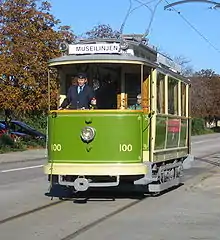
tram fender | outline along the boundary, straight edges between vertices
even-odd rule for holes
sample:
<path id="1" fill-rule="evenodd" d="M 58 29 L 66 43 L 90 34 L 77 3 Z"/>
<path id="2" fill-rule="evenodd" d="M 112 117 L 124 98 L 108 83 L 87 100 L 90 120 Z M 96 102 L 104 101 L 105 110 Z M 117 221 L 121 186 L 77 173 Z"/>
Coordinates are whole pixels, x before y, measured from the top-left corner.
<path id="1" fill-rule="evenodd" d="M 183 169 L 187 169 L 191 168 L 194 161 L 194 155 L 189 154 L 185 160 L 183 162 Z"/>
<path id="2" fill-rule="evenodd" d="M 135 181 L 134 180 L 134 185 L 148 185 L 148 184 L 153 182 L 158 180 L 156 179 L 158 178 L 153 178 L 152 173 L 152 163 L 148 162 L 145 162 L 145 166 L 146 164 L 148 169 L 147 175 L 146 173 L 145 176 Z"/>

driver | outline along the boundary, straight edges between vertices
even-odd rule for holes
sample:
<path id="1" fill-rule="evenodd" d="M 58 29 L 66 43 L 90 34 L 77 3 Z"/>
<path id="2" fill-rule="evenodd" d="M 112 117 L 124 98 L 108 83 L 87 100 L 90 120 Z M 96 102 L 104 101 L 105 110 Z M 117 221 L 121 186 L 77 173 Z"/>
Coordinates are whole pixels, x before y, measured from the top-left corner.
<path id="1" fill-rule="evenodd" d="M 77 76 L 77 85 L 71 85 L 69 89 L 68 88 L 67 98 L 66 98 L 58 109 L 63 109 L 67 107 L 69 104 L 69 109 L 89 109 L 90 104 L 94 105 L 93 104 L 95 103 L 94 98 L 95 100 L 95 95 L 93 90 L 87 83 L 87 77 L 85 73 L 79 73 Z"/>

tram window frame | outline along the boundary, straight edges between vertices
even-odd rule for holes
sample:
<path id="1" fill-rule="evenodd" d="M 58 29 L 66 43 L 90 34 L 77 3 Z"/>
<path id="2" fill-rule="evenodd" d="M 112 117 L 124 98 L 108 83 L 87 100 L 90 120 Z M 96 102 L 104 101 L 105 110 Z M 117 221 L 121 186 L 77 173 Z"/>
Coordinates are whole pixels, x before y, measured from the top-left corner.
<path id="1" fill-rule="evenodd" d="M 179 90 L 178 86 L 179 84 L 179 80 L 170 76 L 168 76 L 168 84 L 167 82 L 168 88 L 168 114 L 175 115 L 177 116 L 179 111 L 178 111 L 179 109 L 178 105 L 179 101 Z"/>
<path id="2" fill-rule="evenodd" d="M 181 82 L 181 116 L 186 116 L 186 101 L 187 96 L 186 93 L 187 95 L 187 91 L 186 87 L 187 89 L 187 84 L 183 82 Z"/>
<path id="3" fill-rule="evenodd" d="M 130 64 L 124 63 L 120 64 L 108 63 L 89 64 L 87 73 L 89 85 L 93 87 L 93 83 L 94 79 L 99 81 L 99 88 L 95 90 L 95 94 L 97 101 L 97 110 L 101 109 L 116 109 L 125 110 L 129 109 L 137 103 L 137 95 L 142 94 L 142 86 L 143 82 L 141 82 L 142 77 L 141 74 L 141 64 Z M 60 82 L 63 86 L 60 89 L 60 97 L 58 107 L 66 97 L 73 78 L 79 73 L 78 69 L 82 68 L 79 66 L 72 65 L 70 66 L 65 66 L 60 73 Z M 114 81 L 111 82 L 111 84 L 116 85 L 114 92 L 115 93 L 111 95 L 114 100 L 110 104 L 108 99 L 108 94 L 104 94 L 105 90 L 109 93 L 109 88 L 108 84 L 104 84 L 106 81 L 109 74 Z M 148 71 L 150 75 L 150 67 L 144 67 L 144 71 L 143 76 Z M 129 85 L 133 85 L 132 89 Z M 143 109 L 143 106 L 140 108 Z M 143 104 L 143 98 L 142 101 Z"/>
<path id="4" fill-rule="evenodd" d="M 165 114 L 165 79 L 166 75 L 160 72 L 158 72 L 157 75 L 157 86 L 156 84 L 157 90 L 157 112 L 161 114 Z M 161 75 L 161 79 L 160 77 Z"/>
<path id="5" fill-rule="evenodd" d="M 125 109 L 129 109 L 129 108 L 137 103 L 137 95 L 141 94 L 141 77 L 139 73 L 138 72 L 134 73 L 133 72 L 131 73 L 125 73 L 124 77 L 125 79 L 125 93 L 127 97 L 127 104 L 126 102 L 127 108 Z"/>

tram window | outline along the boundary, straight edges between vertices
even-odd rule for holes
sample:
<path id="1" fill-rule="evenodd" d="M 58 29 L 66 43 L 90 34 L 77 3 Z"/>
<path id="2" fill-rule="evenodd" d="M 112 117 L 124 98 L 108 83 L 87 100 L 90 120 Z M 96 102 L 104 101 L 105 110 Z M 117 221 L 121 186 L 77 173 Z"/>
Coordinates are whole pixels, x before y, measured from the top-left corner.
<path id="1" fill-rule="evenodd" d="M 127 95 L 127 105 L 128 107 L 133 105 L 137 103 L 137 95 L 142 92 L 141 91 L 140 75 L 137 73 L 132 73 L 134 74 L 129 73 L 127 74 L 125 74 L 125 78 L 126 86 L 125 91 Z"/>
<path id="2" fill-rule="evenodd" d="M 130 107 L 135 106 L 135 110 L 136 108 L 143 107 L 138 104 L 137 96 L 141 93 L 141 80 L 140 71 L 141 69 L 139 65 L 113 64 L 90 64 L 86 71 L 81 71 L 86 73 L 88 78 L 88 83 L 93 89 L 95 93 L 96 100 L 96 109 L 134 109 Z M 63 102 L 66 97 L 68 90 L 70 86 L 77 83 L 77 81 L 73 82 L 71 81 L 78 80 L 74 78 L 82 67 L 76 65 L 71 66 L 66 66 L 63 70 L 61 81 L 63 85 L 60 92 L 60 96 L 59 105 Z M 145 94 L 146 101 L 148 100 L 147 96 L 149 95 Z"/>
<path id="3" fill-rule="evenodd" d="M 174 79 L 170 77 L 168 77 L 168 113 L 170 114 L 177 115 L 178 113 L 178 80 Z"/>
<path id="4" fill-rule="evenodd" d="M 164 75 L 160 73 L 158 73 L 157 78 L 157 109 L 158 113 L 165 113 L 165 92 L 164 90 L 165 86 L 165 75 Z"/>
<path id="5" fill-rule="evenodd" d="M 185 83 L 181 83 L 181 116 L 186 116 L 186 85 Z"/>
<path id="6" fill-rule="evenodd" d="M 97 108 L 100 109 L 117 109 L 117 91 L 119 83 L 120 82 L 116 79 L 112 79 L 111 81 L 106 81 L 106 77 L 105 75 L 101 75 L 99 78 L 99 80 L 97 79 L 93 79 L 93 87 L 97 101 Z"/>

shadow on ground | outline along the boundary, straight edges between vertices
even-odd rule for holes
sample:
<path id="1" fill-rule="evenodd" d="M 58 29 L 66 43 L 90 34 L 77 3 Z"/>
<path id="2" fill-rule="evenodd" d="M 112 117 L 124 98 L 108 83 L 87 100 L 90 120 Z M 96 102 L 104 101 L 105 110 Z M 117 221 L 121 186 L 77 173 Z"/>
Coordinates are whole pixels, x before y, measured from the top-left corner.
<path id="1" fill-rule="evenodd" d="M 114 201 L 118 199 L 135 199 L 139 200 L 143 199 L 147 197 L 160 197 L 165 194 L 170 192 L 184 185 L 184 183 L 176 187 L 171 188 L 158 194 L 147 193 L 147 189 L 139 188 L 132 188 L 133 185 L 125 185 L 116 187 L 102 188 L 94 188 L 90 189 L 85 192 L 74 192 L 74 188 L 68 188 L 61 185 L 56 184 L 52 186 L 49 192 L 45 193 L 45 196 L 53 198 L 65 199 L 66 200 L 74 201 L 74 203 L 85 203 L 89 201 Z M 192 168 L 184 170 L 184 174 L 183 183 L 190 179 L 208 170 L 204 167 L 200 167 L 201 162 L 195 160 Z"/>
<path id="2" fill-rule="evenodd" d="M 94 188 L 85 192 L 74 192 L 72 188 L 67 188 L 63 186 L 58 185 L 54 185 L 51 189 L 50 192 L 45 193 L 45 196 L 53 198 L 58 198 L 61 200 L 69 201 L 73 201 L 74 203 L 83 204 L 89 202 L 96 201 L 100 202 L 107 201 L 114 201 L 118 199 L 132 199 L 141 200 L 146 198 L 147 197 L 159 197 L 184 185 L 185 184 L 181 184 L 181 185 L 174 187 L 171 188 L 158 194 L 147 193 L 143 191 L 137 190 L 132 190 L 128 188 L 123 187 L 114 187 L 106 189 Z"/>

